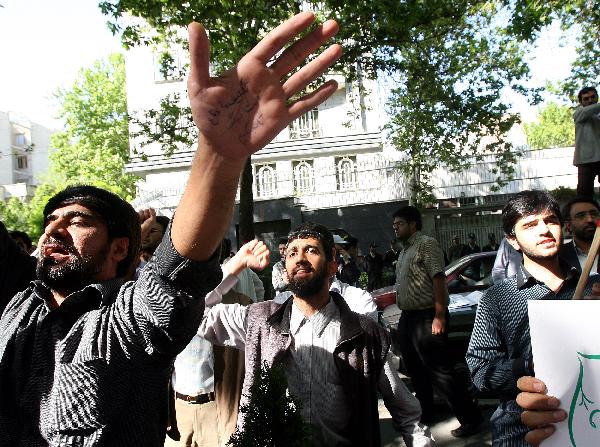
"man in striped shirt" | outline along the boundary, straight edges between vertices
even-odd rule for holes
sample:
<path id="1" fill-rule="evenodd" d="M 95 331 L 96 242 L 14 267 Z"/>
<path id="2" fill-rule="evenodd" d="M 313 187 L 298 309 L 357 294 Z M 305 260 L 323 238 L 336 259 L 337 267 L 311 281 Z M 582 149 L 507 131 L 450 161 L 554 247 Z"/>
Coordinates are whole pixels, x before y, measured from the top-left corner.
<path id="1" fill-rule="evenodd" d="M 507 242 L 523 254 L 523 263 L 519 265 L 516 276 L 495 284 L 484 293 L 478 307 L 475 323 L 466 358 L 475 385 L 482 390 L 497 392 L 500 396 L 500 403 L 491 420 L 493 424 L 493 446 L 498 447 L 524 447 L 529 445 L 524 438 L 528 430 L 521 420 L 522 410 L 515 401 L 518 392 L 517 382 L 521 377 L 534 375 L 527 306 L 528 300 L 556 300 L 571 299 L 575 290 L 579 275 L 576 269 L 560 261 L 559 254 L 562 238 L 562 218 L 557 201 L 545 191 L 524 191 L 511 198 L 503 209 L 502 222 Z M 590 280 L 584 293 L 589 296 L 594 280 Z"/>

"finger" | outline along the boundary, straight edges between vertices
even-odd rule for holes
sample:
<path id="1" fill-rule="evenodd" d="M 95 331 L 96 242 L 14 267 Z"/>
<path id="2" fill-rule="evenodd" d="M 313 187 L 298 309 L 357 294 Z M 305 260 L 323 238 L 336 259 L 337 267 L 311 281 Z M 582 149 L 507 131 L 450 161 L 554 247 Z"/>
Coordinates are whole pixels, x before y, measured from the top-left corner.
<path id="1" fill-rule="evenodd" d="M 272 58 L 292 39 L 311 25 L 315 19 L 314 13 L 310 12 L 302 12 L 281 24 L 273 30 L 264 38 L 249 52 L 247 56 L 256 58 L 265 64 Z"/>
<path id="2" fill-rule="evenodd" d="M 206 87 L 210 79 L 209 70 L 209 63 L 210 45 L 204 28 L 200 23 L 192 22 L 188 27 L 190 62 L 190 70 L 188 80 L 188 90 L 190 96 L 194 96 L 200 90 Z"/>
<path id="3" fill-rule="evenodd" d="M 306 58 L 337 33 L 339 29 L 338 23 L 333 20 L 328 20 L 314 30 L 309 34 L 296 42 L 284 51 L 274 63 L 270 67 L 276 76 L 280 78 L 284 76 L 302 63 Z"/>
<path id="4" fill-rule="evenodd" d="M 304 96 L 291 105 L 288 110 L 290 120 L 293 120 L 310 110 L 316 107 L 332 95 L 337 89 L 337 82 L 334 80 L 330 80 L 322 85 L 316 90 L 307 95 Z"/>
<path id="5" fill-rule="evenodd" d="M 253 253 L 254 250 L 259 241 L 257 239 L 253 239 L 245 244 L 244 248 L 247 253 Z"/>
<path id="6" fill-rule="evenodd" d="M 555 432 L 555 427 L 551 426 L 547 426 L 542 428 L 531 431 L 525 435 L 525 439 L 528 443 L 535 447 L 539 446 L 539 444 Z"/>
<path id="7" fill-rule="evenodd" d="M 318 57 L 292 75 L 282 86 L 284 94 L 288 98 L 297 93 L 307 86 L 312 81 L 325 72 L 342 54 L 342 49 L 340 45 L 334 44 L 321 53 Z"/>
<path id="8" fill-rule="evenodd" d="M 534 377 L 530 376 L 523 376 L 518 379 L 517 383 L 517 387 L 522 391 L 532 393 L 540 393 L 547 394 L 547 389 L 544 382 Z"/>
<path id="9" fill-rule="evenodd" d="M 567 417 L 567 413 L 563 410 L 555 410 L 553 411 L 524 411 L 521 415 L 521 420 L 524 424 L 530 428 L 536 429 L 547 426 L 551 424 L 561 422 Z"/>
<path id="10" fill-rule="evenodd" d="M 559 408 L 560 402 L 557 398 L 543 394 L 537 393 L 533 393 L 523 392 L 518 394 L 516 401 L 518 405 L 522 408 L 526 410 L 554 410 Z"/>

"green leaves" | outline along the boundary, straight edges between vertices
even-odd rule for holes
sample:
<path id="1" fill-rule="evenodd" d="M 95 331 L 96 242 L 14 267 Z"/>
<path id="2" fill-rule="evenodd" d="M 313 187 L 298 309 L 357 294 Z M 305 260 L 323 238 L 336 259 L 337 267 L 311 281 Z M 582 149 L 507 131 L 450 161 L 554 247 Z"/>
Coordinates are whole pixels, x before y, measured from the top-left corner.
<path id="1" fill-rule="evenodd" d="M 571 107 L 564 105 L 559 105 L 554 102 L 550 102 L 538 113 L 538 122 L 529 123 L 524 126 L 529 146 L 534 149 L 538 149 L 560 147 L 569 147 L 574 146 L 575 140 L 575 129 Z"/>

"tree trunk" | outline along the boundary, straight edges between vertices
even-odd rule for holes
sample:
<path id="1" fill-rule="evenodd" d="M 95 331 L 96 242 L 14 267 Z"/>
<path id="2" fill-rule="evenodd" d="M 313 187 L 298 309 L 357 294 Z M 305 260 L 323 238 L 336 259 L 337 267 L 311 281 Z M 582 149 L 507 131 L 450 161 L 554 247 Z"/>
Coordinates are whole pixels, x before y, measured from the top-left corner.
<path id="1" fill-rule="evenodd" d="M 253 175 L 252 171 L 251 158 L 249 157 L 245 165 L 241 176 L 240 189 L 239 216 L 239 238 L 240 246 L 246 242 L 247 242 L 255 238 L 254 225 L 253 188 Z"/>

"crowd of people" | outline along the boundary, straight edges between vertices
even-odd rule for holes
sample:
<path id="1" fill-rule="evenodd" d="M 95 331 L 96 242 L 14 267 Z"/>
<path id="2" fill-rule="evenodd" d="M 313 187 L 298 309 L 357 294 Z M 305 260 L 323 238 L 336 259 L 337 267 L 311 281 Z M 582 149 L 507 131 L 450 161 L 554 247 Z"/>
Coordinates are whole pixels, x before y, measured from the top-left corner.
<path id="1" fill-rule="evenodd" d="M 494 446 L 536 445 L 552 433 L 552 424 L 566 418 L 556 398 L 546 396 L 544 383 L 535 378 L 527 314 L 527 300 L 571 299 L 595 233 L 600 207 L 592 198 L 594 177 L 600 172 L 600 150 L 589 148 L 599 141 L 595 89 L 581 91 L 575 114 L 580 197 L 569 202 L 562 212 L 554 198 L 543 191 L 523 191 L 510 199 L 501 213 L 505 237 L 499 245 L 492 232 L 483 251 L 511 249 L 519 256 L 506 255 L 501 277 L 481 298 L 467 355 L 471 379 L 455 371 L 448 350 L 449 313 L 445 266 L 457 258 L 481 251 L 473 233 L 465 245 L 455 238 L 446 258 L 437 240 L 422 233 L 422 217 L 417 207 L 399 207 L 390 223 L 396 238 L 383 256 L 372 243 L 361 270 L 368 274 L 367 292 L 359 287 L 358 241 L 335 234 L 319 223 L 304 223 L 277 242 L 281 259 L 271 269 L 275 299 L 265 300 L 264 287 L 256 273 L 269 265 L 270 250 L 261 240 L 248 241 L 234 254 L 225 234 L 230 224 L 239 177 L 248 156 L 260 149 L 294 119 L 328 99 L 338 88 L 331 80 L 305 96 L 296 95 L 341 56 L 341 47 L 335 43 L 300 69 L 297 65 L 337 33 L 338 26 L 332 19 L 312 28 L 314 14 L 301 13 L 277 27 L 231 69 L 215 80 L 209 76 L 208 37 L 200 24 L 189 25 L 191 67 L 187 88 L 194 120 L 199 132 L 198 148 L 184 193 L 172 219 L 156 215 L 153 209 L 138 210 L 111 192 L 89 185 L 70 186 L 50 198 L 43 211 L 43 232 L 35 252 L 27 234 L 0 227 L 0 446 L 225 446 L 235 430 L 244 431 L 244 414 L 238 410 L 252 404 L 250 390 L 262 365 L 283 368 L 290 394 L 301 403 L 299 410 L 310 431 L 311 445 L 381 445 L 377 397 L 382 396 L 395 428 L 409 447 L 437 445 L 428 426 L 435 419 L 434 390 L 446 400 L 459 422 L 452 435 L 465 438 L 480 432 L 483 418 L 469 385 L 498 393 L 501 402 L 492 418 Z M 397 339 L 414 395 L 391 362 L 390 335 L 378 322 L 377 309 L 369 292 L 383 285 L 384 272 L 392 272 L 400 314 Z M 590 276 L 584 294 L 600 295 L 599 276 Z M 572 242 L 562 245 L 562 225 L 574 236 Z"/>

